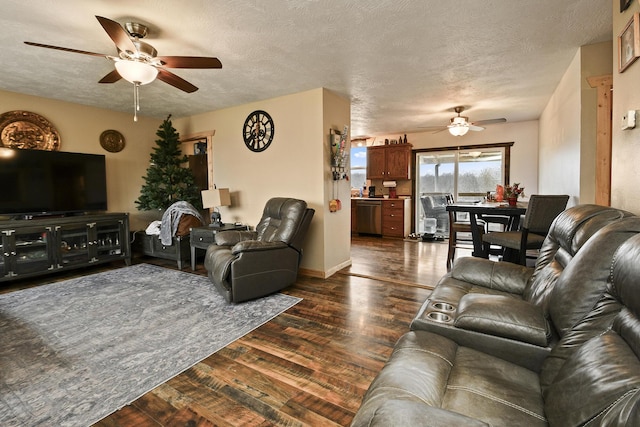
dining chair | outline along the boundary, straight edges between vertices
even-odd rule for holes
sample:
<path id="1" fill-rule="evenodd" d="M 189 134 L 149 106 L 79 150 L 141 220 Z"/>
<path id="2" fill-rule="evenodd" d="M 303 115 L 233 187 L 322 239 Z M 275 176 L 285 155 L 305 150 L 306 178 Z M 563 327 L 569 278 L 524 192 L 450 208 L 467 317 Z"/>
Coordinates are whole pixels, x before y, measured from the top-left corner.
<path id="1" fill-rule="evenodd" d="M 468 213 L 449 211 L 449 234 L 448 239 L 447 270 L 450 271 L 453 265 L 456 249 L 466 249 L 472 251 L 474 250 L 472 235 L 472 226 L 468 217 Z M 477 218 L 477 223 L 480 228 L 481 233 L 484 233 L 488 223 L 482 218 Z M 447 205 L 455 202 L 452 194 L 447 194 Z"/>
<path id="2" fill-rule="evenodd" d="M 540 249 L 553 221 L 561 212 L 565 210 L 569 197 L 568 195 L 532 195 L 530 197 L 524 219 L 519 230 L 498 232 L 490 232 L 483 235 L 483 242 L 492 245 L 497 245 L 503 247 L 503 260 L 520 264 L 526 265 L 526 256 L 527 250 Z"/>
<path id="3" fill-rule="evenodd" d="M 449 211 L 449 231 L 448 244 L 447 267 L 447 271 L 451 270 L 455 256 L 456 248 L 472 250 L 474 249 L 471 235 L 472 231 L 470 221 L 461 219 L 457 217 L 457 212 Z"/>

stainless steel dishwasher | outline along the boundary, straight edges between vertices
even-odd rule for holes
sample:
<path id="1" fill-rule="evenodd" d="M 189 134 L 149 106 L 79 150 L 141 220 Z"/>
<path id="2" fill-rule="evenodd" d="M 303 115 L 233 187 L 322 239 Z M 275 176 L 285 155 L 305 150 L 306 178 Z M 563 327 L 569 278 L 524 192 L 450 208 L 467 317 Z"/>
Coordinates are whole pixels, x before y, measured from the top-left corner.
<path id="1" fill-rule="evenodd" d="M 382 220 L 381 207 L 382 201 L 378 200 L 357 200 L 357 232 L 360 233 L 382 235 Z"/>

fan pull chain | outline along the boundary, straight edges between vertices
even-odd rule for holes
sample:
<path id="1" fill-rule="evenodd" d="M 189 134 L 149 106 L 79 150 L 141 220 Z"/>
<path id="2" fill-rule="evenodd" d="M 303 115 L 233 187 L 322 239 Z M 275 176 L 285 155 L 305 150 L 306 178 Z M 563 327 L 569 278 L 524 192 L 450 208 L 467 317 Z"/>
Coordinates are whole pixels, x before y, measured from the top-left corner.
<path id="1" fill-rule="evenodd" d="M 138 121 L 137 113 L 140 109 L 139 104 L 139 88 L 140 84 L 136 81 L 134 84 L 134 122 Z"/>

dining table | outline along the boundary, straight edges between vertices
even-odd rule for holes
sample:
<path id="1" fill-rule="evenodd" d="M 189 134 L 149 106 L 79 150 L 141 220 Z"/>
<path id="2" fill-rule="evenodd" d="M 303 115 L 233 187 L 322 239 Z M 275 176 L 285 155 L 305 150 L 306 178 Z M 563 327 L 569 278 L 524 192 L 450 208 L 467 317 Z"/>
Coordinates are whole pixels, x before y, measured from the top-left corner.
<path id="1" fill-rule="evenodd" d="M 487 222 L 501 222 L 504 226 L 504 231 L 513 231 L 518 230 L 521 216 L 525 214 L 527 209 L 527 202 L 521 201 L 517 202 L 516 205 L 511 205 L 506 201 L 502 202 L 492 201 L 484 201 L 480 202 L 457 202 L 446 205 L 446 210 L 455 214 L 464 212 L 468 213 L 471 230 L 473 245 L 473 249 L 472 256 L 479 257 L 488 258 L 490 251 L 489 245 L 484 243 L 482 239 L 484 232 L 484 224 Z"/>

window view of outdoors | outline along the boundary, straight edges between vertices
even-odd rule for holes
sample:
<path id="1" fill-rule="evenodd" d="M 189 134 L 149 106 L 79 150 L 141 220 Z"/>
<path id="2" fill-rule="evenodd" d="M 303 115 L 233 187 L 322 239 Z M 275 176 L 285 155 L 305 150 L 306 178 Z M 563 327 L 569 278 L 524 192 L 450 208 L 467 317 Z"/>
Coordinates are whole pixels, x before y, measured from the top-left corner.
<path id="1" fill-rule="evenodd" d="M 455 201 L 477 201 L 482 199 L 488 191 L 495 191 L 496 185 L 503 183 L 503 167 L 504 151 L 501 147 L 474 151 L 438 151 L 421 153 L 417 154 L 416 164 L 418 176 L 416 193 L 420 198 L 435 193 L 449 193 L 453 195 Z M 425 233 L 425 212 L 423 208 L 423 203 L 416 203 L 416 230 L 420 233 Z M 437 230 L 448 230 L 448 218 L 441 214 L 438 218 Z"/>
<path id="2" fill-rule="evenodd" d="M 351 187 L 355 189 L 361 189 L 365 183 L 366 179 L 366 159 L 367 151 L 366 147 L 353 147 L 350 152 L 351 162 L 351 173 L 350 177 Z"/>
<path id="3" fill-rule="evenodd" d="M 478 195 L 482 196 L 486 195 L 487 191 L 495 191 L 497 185 L 503 183 L 502 174 L 502 153 L 499 149 L 495 151 L 473 151 L 465 153 L 459 153 L 459 163 L 457 194 L 458 196 L 457 200 L 462 200 L 463 197 L 473 197 L 476 201 Z"/>

